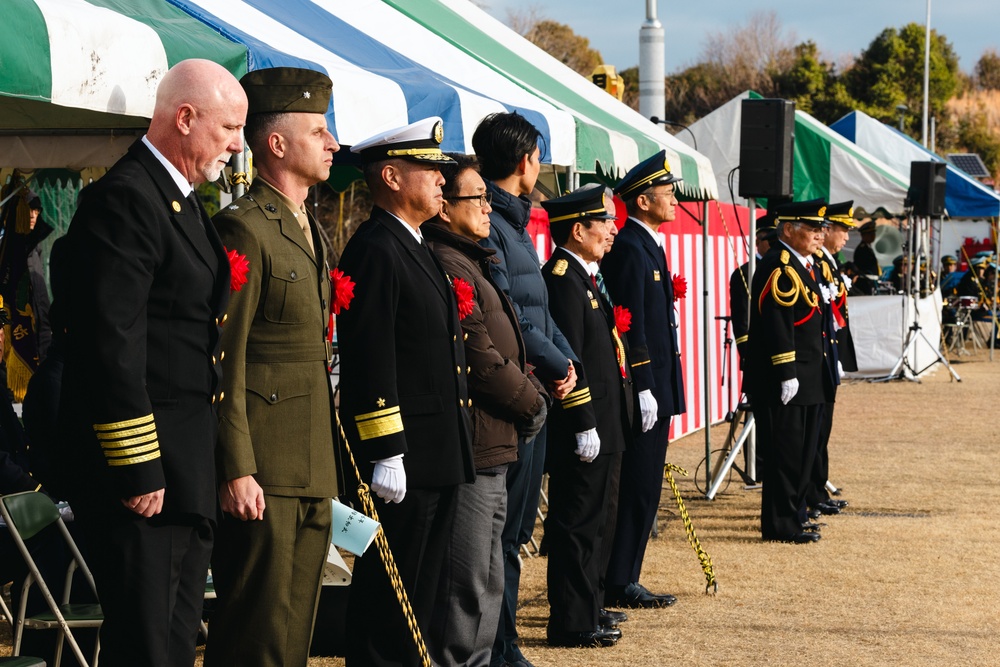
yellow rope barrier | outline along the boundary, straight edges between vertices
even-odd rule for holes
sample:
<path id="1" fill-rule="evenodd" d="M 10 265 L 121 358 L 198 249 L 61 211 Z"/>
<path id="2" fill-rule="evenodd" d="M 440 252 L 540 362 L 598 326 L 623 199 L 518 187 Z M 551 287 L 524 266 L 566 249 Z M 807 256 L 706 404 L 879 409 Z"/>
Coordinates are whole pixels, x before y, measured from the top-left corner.
<path id="1" fill-rule="evenodd" d="M 402 610 L 423 667 L 432 667 L 432 663 L 407 595 L 406 591 L 398 571 L 384 532 L 380 527 L 375 539 L 379 554 L 383 562 L 385 569 Z M 358 494 L 364 513 L 375 521 L 379 521 L 378 515 L 370 495 L 368 485 L 362 480 L 339 417 L 339 411 L 334 410 L 337 426 L 356 477 L 359 483 Z"/>
<path id="2" fill-rule="evenodd" d="M 706 578 L 706 595 L 710 592 L 717 593 L 718 589 L 718 583 L 715 576 L 711 557 L 702 547 L 696 533 L 691 519 L 671 472 L 676 472 L 684 476 L 688 476 L 688 472 L 682 468 L 668 462 L 664 467 L 664 474 L 670 486 L 679 509 L 688 540 L 697 555 Z"/>

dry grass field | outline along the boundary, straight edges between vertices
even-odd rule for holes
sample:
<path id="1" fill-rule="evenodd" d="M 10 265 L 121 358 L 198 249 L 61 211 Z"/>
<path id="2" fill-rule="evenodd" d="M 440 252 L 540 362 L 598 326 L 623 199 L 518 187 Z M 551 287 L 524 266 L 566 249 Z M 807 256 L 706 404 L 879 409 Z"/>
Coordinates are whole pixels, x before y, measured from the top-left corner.
<path id="1" fill-rule="evenodd" d="M 831 447 L 831 476 L 851 505 L 839 516 L 823 518 L 822 541 L 808 545 L 761 543 L 758 529 L 759 491 L 745 491 L 736 479 L 715 501 L 703 500 L 689 477 L 678 481 L 703 546 L 713 558 L 719 593 L 709 596 L 696 555 L 687 542 L 677 508 L 667 488 L 661 506 L 659 534 L 648 550 L 642 581 L 652 590 L 676 594 L 679 600 L 671 609 L 631 611 L 618 646 L 605 649 L 551 649 L 543 641 L 548 610 L 544 587 L 546 559 L 534 557 L 525 561 L 520 614 L 523 653 L 538 667 L 672 665 L 676 667 L 750 665 L 833 667 L 1000 665 L 1000 537 L 995 513 L 1000 506 L 998 403 L 1000 399 L 1000 354 L 994 363 L 982 352 L 953 366 L 964 381 L 954 383 L 942 366 L 920 383 L 898 381 L 880 384 L 857 382 L 841 387 Z M 704 434 L 697 433 L 671 445 L 668 460 L 693 472 L 704 455 Z M 309 667 L 343 666 L 341 658 L 313 658 Z M 725 435 L 718 426 L 711 433 L 717 447 Z"/>

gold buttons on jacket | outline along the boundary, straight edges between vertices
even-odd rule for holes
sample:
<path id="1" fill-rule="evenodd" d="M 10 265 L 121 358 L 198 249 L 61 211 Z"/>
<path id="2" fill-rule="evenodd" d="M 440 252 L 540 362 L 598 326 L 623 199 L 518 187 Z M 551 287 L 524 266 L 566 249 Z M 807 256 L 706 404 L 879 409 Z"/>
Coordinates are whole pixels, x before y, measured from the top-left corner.
<path id="1" fill-rule="evenodd" d="M 471 373 L 471 366 L 467 366 L 466 373 L 469 374 Z"/>
<path id="2" fill-rule="evenodd" d="M 216 365 L 217 363 L 217 359 L 215 355 L 212 355 L 211 357 L 212 365 Z"/>
<path id="3" fill-rule="evenodd" d="M 220 352 L 219 360 L 221 361 L 224 360 L 225 356 L 225 352 L 224 350 Z"/>
<path id="4" fill-rule="evenodd" d="M 456 369 L 458 375 L 462 374 L 461 373 L 461 369 L 460 366 L 457 366 Z"/>
<path id="5" fill-rule="evenodd" d="M 467 334 L 469 333 L 464 333 L 463 336 L 463 340 L 467 340 L 469 335 Z"/>
<path id="6" fill-rule="evenodd" d="M 218 401 L 221 403 L 225 396 L 224 390 L 223 392 L 220 392 Z"/>
<path id="7" fill-rule="evenodd" d="M 458 401 L 460 407 L 465 407 L 463 399 L 460 398 Z"/>

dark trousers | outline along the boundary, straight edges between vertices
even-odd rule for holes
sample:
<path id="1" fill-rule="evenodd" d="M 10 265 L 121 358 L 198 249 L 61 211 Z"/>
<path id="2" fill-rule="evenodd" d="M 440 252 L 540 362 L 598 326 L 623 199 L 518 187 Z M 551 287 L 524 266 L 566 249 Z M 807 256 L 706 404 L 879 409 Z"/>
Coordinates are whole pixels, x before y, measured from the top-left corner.
<path id="1" fill-rule="evenodd" d="M 77 517 L 84 529 L 91 558 L 89 564 L 94 575 L 105 618 L 100 633 L 102 667 L 190 667 L 194 664 L 196 639 L 202 613 L 207 573 L 213 542 L 214 522 L 202 517 L 178 518 L 155 517 L 147 519 L 121 508 L 92 514 L 77 509 Z"/>
<path id="2" fill-rule="evenodd" d="M 329 547 L 332 508 L 330 499 L 265 496 L 266 507 L 263 520 L 245 521 L 226 515 L 218 528 L 215 551 L 212 556 L 213 576 L 218 599 L 205 656 L 205 665 L 253 667 L 306 667 L 325 562 Z"/>
<path id="3" fill-rule="evenodd" d="M 545 459 L 547 426 L 544 426 L 533 441 L 518 440 L 518 460 L 510 464 L 506 474 L 508 502 L 507 514 L 501 540 L 504 563 L 504 590 L 496 639 L 493 650 L 494 655 L 508 655 L 510 648 L 517 641 L 516 614 L 520 576 L 519 550 L 521 545 L 529 542 L 535 525 Z"/>
<path id="4" fill-rule="evenodd" d="M 617 523 L 610 560 L 607 568 L 606 583 L 610 590 L 619 589 L 631 583 L 638 583 L 645 552 L 652 526 L 656 518 L 662 489 L 670 423 L 670 416 L 659 418 L 652 429 L 638 435 L 622 456 Z"/>
<path id="5" fill-rule="evenodd" d="M 761 517 L 761 532 L 764 540 L 784 540 L 802 532 L 800 512 L 804 509 L 807 490 L 809 486 L 825 404 L 807 405 L 762 405 L 755 401 L 754 406 L 757 431 L 757 442 L 762 451 L 765 463 L 763 478 Z"/>
<path id="6" fill-rule="evenodd" d="M 831 402 L 825 404 L 819 432 L 816 456 L 812 468 L 810 483 L 807 493 L 806 502 L 809 507 L 814 507 L 818 504 L 829 500 L 830 496 L 826 489 L 826 484 L 829 477 L 829 455 L 828 446 L 832 428 L 835 403 Z"/>
<path id="7" fill-rule="evenodd" d="M 409 489 L 402 503 L 386 503 L 373 494 L 373 500 L 403 584 L 425 643 L 429 641 L 436 614 L 443 612 L 437 601 L 440 577 L 453 524 L 453 503 L 454 487 L 443 487 L 438 489 Z M 347 609 L 347 639 L 346 666 L 359 667 L 420 664 L 418 653 L 377 548 L 373 545 L 363 556 L 356 558 Z M 433 645 L 427 648 L 432 656 L 437 653 Z"/>
<path id="8" fill-rule="evenodd" d="M 601 536 L 605 528 L 612 474 L 616 458 L 614 454 L 599 455 L 592 463 L 583 462 L 571 450 L 551 466 L 549 480 L 549 511 L 546 521 L 548 556 L 547 578 L 550 613 L 548 624 L 548 634 L 594 631 L 598 626 L 598 612 L 604 601 L 599 597 L 602 560 Z"/>

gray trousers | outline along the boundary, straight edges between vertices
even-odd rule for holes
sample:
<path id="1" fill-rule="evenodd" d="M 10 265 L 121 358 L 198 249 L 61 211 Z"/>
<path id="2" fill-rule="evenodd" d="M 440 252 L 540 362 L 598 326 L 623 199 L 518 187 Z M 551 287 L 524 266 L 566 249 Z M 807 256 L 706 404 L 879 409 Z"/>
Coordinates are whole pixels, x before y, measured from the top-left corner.
<path id="1" fill-rule="evenodd" d="M 430 629 L 432 658 L 437 666 L 466 665 L 472 667 L 485 667 L 490 664 L 491 650 L 496 636 L 504 585 L 504 573 L 501 540 L 507 510 L 506 476 L 502 474 L 479 474 L 473 483 L 459 485 L 455 491 L 455 518 L 444 561 L 438 599 L 443 608 Z"/>

